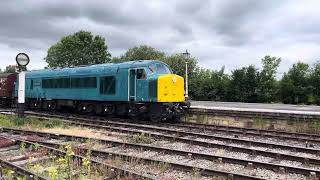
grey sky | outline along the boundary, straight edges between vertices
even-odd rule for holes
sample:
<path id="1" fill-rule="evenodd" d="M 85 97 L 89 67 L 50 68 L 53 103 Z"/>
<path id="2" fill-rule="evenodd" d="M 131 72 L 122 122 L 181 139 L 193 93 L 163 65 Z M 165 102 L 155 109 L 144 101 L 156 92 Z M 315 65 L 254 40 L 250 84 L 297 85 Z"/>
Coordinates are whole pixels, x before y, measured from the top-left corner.
<path id="1" fill-rule="evenodd" d="M 291 64 L 299 60 L 309 63 L 314 63 L 319 59 L 320 21 L 320 13 L 319 9 L 320 1 L 316 0 L 303 1 L 297 0 L 272 0 L 268 1 L 248 0 L 213 0 L 209 1 L 179 0 L 174 1 L 132 0 L 114 1 L 76 0 L 72 1 L 60 0 L 51 1 L 43 0 L 10 0 L 1 2 L 0 11 L 0 65 L 2 69 L 7 65 L 14 64 L 14 57 L 19 52 L 27 52 L 31 58 L 30 69 L 42 69 L 46 64 L 43 59 L 49 47 L 63 36 L 81 30 L 87 30 L 105 37 L 110 51 L 113 56 L 117 56 L 125 52 L 128 48 L 138 45 L 144 44 L 152 46 L 169 54 L 174 53 L 179 53 L 188 49 L 192 56 L 196 57 L 202 67 L 214 69 L 218 69 L 225 64 L 227 71 L 247 65 L 254 64 L 260 67 L 260 59 L 265 55 L 269 54 L 283 58 L 279 72 L 285 72 Z"/>

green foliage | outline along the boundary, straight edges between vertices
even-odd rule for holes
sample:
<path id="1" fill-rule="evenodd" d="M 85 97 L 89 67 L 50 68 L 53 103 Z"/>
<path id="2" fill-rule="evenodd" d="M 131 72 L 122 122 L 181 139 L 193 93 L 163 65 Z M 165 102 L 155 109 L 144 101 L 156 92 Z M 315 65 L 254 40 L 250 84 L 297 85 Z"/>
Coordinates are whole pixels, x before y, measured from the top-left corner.
<path id="1" fill-rule="evenodd" d="M 128 141 L 132 143 L 138 143 L 149 144 L 154 142 L 155 140 L 149 135 L 144 134 L 146 133 L 139 133 L 141 134 L 136 134 L 131 136 L 131 134 L 128 138 Z"/>
<path id="2" fill-rule="evenodd" d="M 257 101 L 260 102 L 268 102 L 275 101 L 276 99 L 277 90 L 276 81 L 276 76 L 277 68 L 279 67 L 281 60 L 280 58 L 268 56 L 265 56 L 262 60 L 263 67 L 261 72 L 259 74 L 259 79 L 257 91 Z"/>
<path id="3" fill-rule="evenodd" d="M 165 53 L 162 52 L 155 49 L 155 48 L 145 45 L 140 45 L 142 46 L 137 46 L 129 49 L 124 53 L 126 54 L 121 55 L 120 58 L 114 58 L 113 57 L 112 62 L 120 62 L 136 60 L 163 60 L 165 57 Z"/>
<path id="4" fill-rule="evenodd" d="M 310 100 L 309 98 L 310 102 L 311 100 L 315 103 L 319 105 L 320 105 L 320 64 L 318 63 L 316 64 L 315 64 L 313 69 L 311 70 L 310 81 L 312 88 L 312 96 L 309 96 Z"/>
<path id="5" fill-rule="evenodd" d="M 309 104 L 313 103 L 314 100 L 312 92 L 314 91 L 310 80 L 312 75 L 309 65 L 301 62 L 298 62 L 291 67 L 287 73 L 285 73 L 281 81 L 280 82 L 280 89 L 281 99 L 282 99 L 284 103 L 302 104 Z"/>
<path id="6" fill-rule="evenodd" d="M 10 66 L 6 66 L 4 73 L 15 73 L 16 71 L 16 69 L 14 65 L 8 65 Z M 0 70 L 0 72 L 1 72 L 1 71 Z"/>
<path id="7" fill-rule="evenodd" d="M 220 68 L 222 69 L 218 71 L 213 70 L 203 69 L 197 68 L 194 73 L 189 79 L 190 85 L 189 95 L 195 99 L 200 100 L 211 100 L 220 101 L 224 100 L 227 94 L 227 87 L 229 83 L 229 76 L 224 73 L 224 68 Z"/>
<path id="8" fill-rule="evenodd" d="M 179 75 L 185 77 L 185 71 L 186 61 L 188 64 L 188 75 L 191 79 L 191 77 L 195 71 L 197 66 L 197 61 L 196 59 L 191 57 L 191 58 L 186 59 L 182 54 L 175 54 L 168 56 L 163 59 L 164 62 L 169 65 L 174 73 Z"/>
<path id="9" fill-rule="evenodd" d="M 66 124 L 61 121 L 57 119 L 44 120 L 40 120 L 36 118 L 31 117 L 21 118 L 16 117 L 18 116 L 8 115 L 0 115 L 0 126 L 9 127 L 18 127 L 41 128 L 50 128 L 61 127 L 66 128 L 67 126 Z"/>
<path id="10" fill-rule="evenodd" d="M 111 55 L 108 51 L 108 47 L 105 42 L 104 38 L 100 36 L 93 36 L 90 32 L 84 31 L 80 31 L 70 35 L 63 37 L 60 41 L 53 45 L 48 49 L 47 55 L 45 59 L 49 66 L 50 67 L 63 67 L 84 65 L 93 64 L 97 64 L 106 63 L 111 61 Z"/>
<path id="11" fill-rule="evenodd" d="M 231 77 L 228 89 L 228 100 L 230 101 L 245 102 L 256 102 L 257 100 L 257 89 L 259 81 L 259 76 L 258 71 L 255 67 L 251 65 L 252 66 L 244 67 L 241 69 L 237 69 L 233 71 Z"/>

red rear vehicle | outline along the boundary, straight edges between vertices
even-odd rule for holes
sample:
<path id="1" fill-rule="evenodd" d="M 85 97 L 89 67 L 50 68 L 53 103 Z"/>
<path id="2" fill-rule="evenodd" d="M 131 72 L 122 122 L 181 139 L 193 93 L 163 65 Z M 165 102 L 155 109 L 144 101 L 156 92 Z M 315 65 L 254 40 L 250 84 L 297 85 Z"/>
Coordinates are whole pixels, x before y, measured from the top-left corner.
<path id="1" fill-rule="evenodd" d="M 0 105 L 9 105 L 12 103 L 14 87 L 14 82 L 16 81 L 17 75 L 16 73 L 1 73 L 0 76 Z"/>

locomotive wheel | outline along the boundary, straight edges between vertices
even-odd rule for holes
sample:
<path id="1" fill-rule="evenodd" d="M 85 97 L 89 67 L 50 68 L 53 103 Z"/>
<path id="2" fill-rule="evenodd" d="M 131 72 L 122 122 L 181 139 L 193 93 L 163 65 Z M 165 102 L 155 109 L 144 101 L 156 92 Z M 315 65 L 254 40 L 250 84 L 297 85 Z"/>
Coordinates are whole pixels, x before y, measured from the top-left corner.
<path id="1" fill-rule="evenodd" d="M 162 116 L 161 115 L 153 114 L 150 116 L 150 121 L 153 122 L 157 123 L 155 122 L 161 122 L 162 118 Z"/>
<path id="2" fill-rule="evenodd" d="M 103 111 L 102 106 L 101 104 L 98 104 L 96 105 L 94 110 L 95 114 L 99 115 L 102 114 Z"/>
<path id="3" fill-rule="evenodd" d="M 86 107 L 86 111 L 85 112 L 89 114 L 93 114 L 94 112 L 94 110 L 95 108 L 93 104 L 87 104 Z"/>
<path id="4" fill-rule="evenodd" d="M 164 110 L 164 107 L 162 105 L 158 104 L 154 104 L 150 106 L 150 111 L 149 113 L 150 121 L 155 122 L 161 122 L 162 120 L 162 114 Z"/>
<path id="5" fill-rule="evenodd" d="M 43 111 L 44 110 L 48 110 L 48 102 L 47 101 L 43 101 L 42 106 Z"/>
<path id="6" fill-rule="evenodd" d="M 36 109 L 41 109 L 42 105 L 41 106 L 41 101 L 36 100 L 32 100 L 30 103 L 30 108 L 33 109 L 38 110 Z"/>
<path id="7" fill-rule="evenodd" d="M 48 103 L 48 110 L 56 110 L 57 107 L 56 102 L 52 101 L 51 101 L 49 102 Z"/>

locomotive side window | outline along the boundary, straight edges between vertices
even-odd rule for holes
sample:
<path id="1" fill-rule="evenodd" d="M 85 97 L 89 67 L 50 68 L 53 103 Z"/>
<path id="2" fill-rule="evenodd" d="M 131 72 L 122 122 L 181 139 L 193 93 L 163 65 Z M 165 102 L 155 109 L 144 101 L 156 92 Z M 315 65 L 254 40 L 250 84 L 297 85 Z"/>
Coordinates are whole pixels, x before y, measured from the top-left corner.
<path id="1" fill-rule="evenodd" d="M 102 94 L 111 95 L 115 94 L 116 86 L 116 80 L 115 76 L 108 76 L 104 77 L 101 77 L 100 80 L 100 93 Z"/>
<path id="2" fill-rule="evenodd" d="M 97 86 L 97 84 L 96 77 L 88 77 L 86 78 L 71 78 L 71 88 L 96 88 Z"/>
<path id="3" fill-rule="evenodd" d="M 137 79 L 142 79 L 143 80 L 147 79 L 146 74 L 144 70 L 145 69 L 137 69 Z"/>
<path id="4" fill-rule="evenodd" d="M 31 80 L 30 87 L 31 90 L 33 90 L 33 84 L 34 84 L 33 80 Z"/>
<path id="5" fill-rule="evenodd" d="M 60 78 L 59 77 L 58 81 L 57 85 L 58 83 L 58 88 L 70 88 L 70 78 Z"/>
<path id="6" fill-rule="evenodd" d="M 43 79 L 42 82 L 42 88 L 81 88 L 96 88 L 97 86 L 97 82 L 96 77 L 87 77 L 85 78 L 67 78 L 49 79 Z"/>

